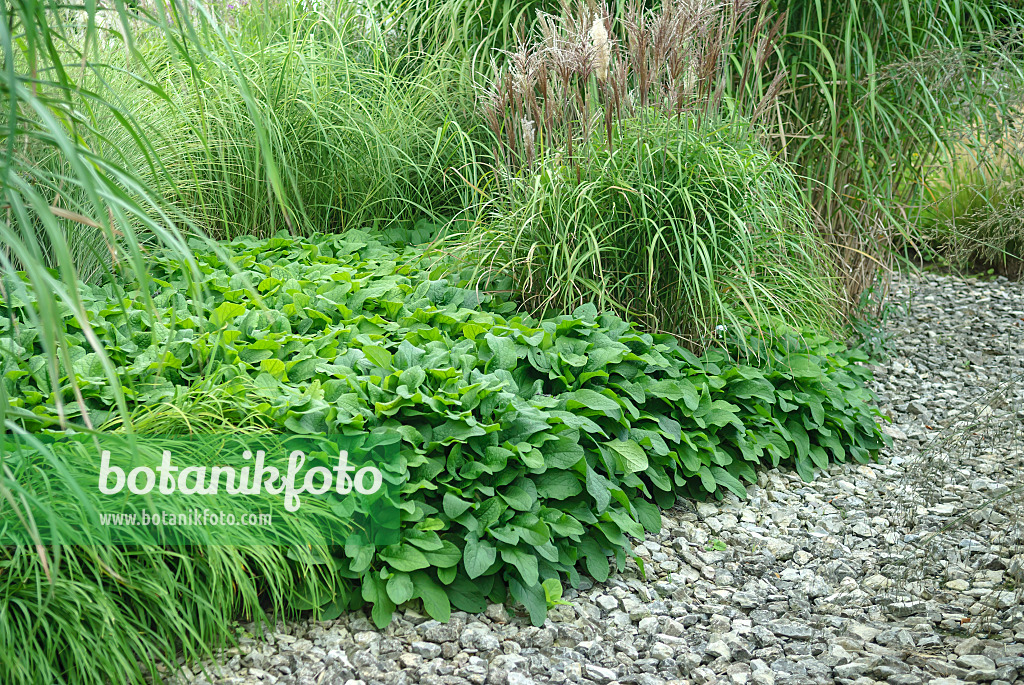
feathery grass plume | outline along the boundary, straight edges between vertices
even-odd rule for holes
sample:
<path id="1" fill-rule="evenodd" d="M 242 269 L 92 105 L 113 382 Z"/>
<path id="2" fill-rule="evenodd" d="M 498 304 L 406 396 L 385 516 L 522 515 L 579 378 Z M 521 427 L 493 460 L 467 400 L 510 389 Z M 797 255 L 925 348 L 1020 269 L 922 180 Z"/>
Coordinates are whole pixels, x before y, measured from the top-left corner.
<path id="1" fill-rule="evenodd" d="M 605 81 L 608 77 L 611 60 L 611 47 L 608 33 L 605 23 L 607 19 L 596 15 L 590 30 L 590 35 L 593 45 L 595 64 L 595 75 L 599 81 Z"/>
<path id="2" fill-rule="evenodd" d="M 735 25 L 732 47 L 719 53 L 726 70 L 725 78 L 710 78 L 715 60 L 682 54 L 672 58 L 681 108 L 693 98 L 693 89 L 714 93 L 717 89 L 768 130 L 770 146 L 795 167 L 807 205 L 814 208 L 821 238 L 835 253 L 847 308 L 855 307 L 861 291 L 875 281 L 876 269 L 892 267 L 896 247 L 922 240 L 916 226 L 916 208 L 922 204 L 923 169 L 948 156 L 948 147 L 960 144 L 958 131 L 963 123 L 980 124 L 973 146 L 982 146 L 993 131 L 1005 131 L 1021 79 L 1022 13 L 1019 3 L 978 0 L 882 0 L 866 4 L 857 0 L 811 0 L 758 4 L 743 0 L 691 0 L 659 3 L 662 8 L 678 7 L 677 16 L 691 19 L 681 25 L 665 21 L 658 30 L 663 37 L 675 31 L 696 31 L 708 41 L 728 37 Z M 529 28 L 544 29 L 544 18 L 528 21 L 536 10 L 557 14 L 555 0 L 473 3 L 462 0 L 445 0 L 426 9 L 421 0 L 411 4 L 410 13 L 424 17 L 418 26 L 430 25 L 431 44 L 465 57 L 463 75 L 469 82 L 486 77 L 494 51 L 511 47 Z M 648 2 L 615 2 L 609 35 L 621 37 L 629 51 L 645 53 L 657 38 Z M 630 93 L 643 101 L 649 90 L 621 87 L 630 80 L 651 83 L 650 67 L 638 62 L 634 72 L 612 55 L 608 88 L 612 104 L 627 110 Z M 700 22 L 700 17 L 724 12 L 748 18 L 736 23 Z M 395 9 L 397 2 L 381 0 L 384 6 Z M 898 73 L 903 77 L 895 81 L 885 75 Z M 953 74 L 955 65 L 963 65 L 960 75 Z"/>
<path id="3" fill-rule="evenodd" d="M 607 6 L 564 1 L 560 15 L 539 14 L 534 42 L 521 41 L 515 50 L 504 52 L 505 66 L 492 66 L 495 75 L 481 106 L 492 134 L 507 144 L 499 157 L 511 168 L 524 161 L 522 122 L 531 120 L 546 148 L 564 150 L 569 158 L 599 121 L 606 127 L 617 118 L 627 118 L 650 106 L 673 115 L 685 113 L 707 117 L 720 111 L 723 96 L 722 75 L 742 26 L 749 23 L 757 3 L 737 2 L 724 4 L 670 0 L 657 11 L 645 8 L 642 3 L 628 3 L 620 7 L 621 20 L 616 20 Z M 782 79 L 755 100 L 730 101 L 730 107 L 745 116 L 759 115 L 770 108 L 770 99 L 778 96 Z M 763 14 L 754 25 L 761 41 L 759 67 L 767 60 L 781 20 Z M 621 40 L 613 33 L 617 29 L 625 36 Z"/>

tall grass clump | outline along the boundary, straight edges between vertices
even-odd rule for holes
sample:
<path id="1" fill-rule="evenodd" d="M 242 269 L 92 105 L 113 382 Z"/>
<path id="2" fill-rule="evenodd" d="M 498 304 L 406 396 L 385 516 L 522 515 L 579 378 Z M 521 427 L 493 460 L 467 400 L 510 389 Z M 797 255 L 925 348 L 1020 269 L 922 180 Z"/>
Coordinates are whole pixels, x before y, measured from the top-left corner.
<path id="1" fill-rule="evenodd" d="M 298 3 L 274 2 L 209 13 L 200 4 L 169 17 L 128 9 L 123 27 L 105 11 L 96 13 L 111 27 L 91 41 L 84 38 L 85 11 L 71 14 L 66 34 L 49 59 L 76 65 L 66 70 L 67 84 L 38 83 L 37 93 L 62 99 L 62 106 L 84 121 L 66 120 L 92 155 L 130 175 L 134 183 L 125 189 L 144 188 L 149 198 L 209 236 L 222 239 L 242 234 L 269 235 L 279 230 L 302 233 L 342 231 L 355 226 L 409 224 L 423 217 L 436 221 L 462 210 L 467 185 L 451 169 L 471 177 L 472 144 L 455 119 L 442 60 L 418 59 L 414 69 L 404 68 L 402 56 L 388 52 L 384 32 L 352 3 L 325 3 L 308 10 Z M 96 211 L 80 211 L 87 191 L 72 184 L 51 188 L 52 204 L 75 216 L 64 233 L 90 272 L 110 264 L 110 248 L 98 250 Z M 13 150 L 33 178 L 57 179 L 75 175 L 65 150 L 28 139 Z M 24 58 L 13 55 L 16 68 L 31 70 Z"/>
<path id="2" fill-rule="evenodd" d="M 447 53 L 456 57 L 465 68 L 461 76 L 473 80 L 475 71 L 487 69 L 494 51 L 514 44 L 518 37 L 533 26 L 539 12 L 558 11 L 559 0 L 498 0 L 482 3 L 471 0 L 376 0 L 368 4 L 373 14 L 386 21 L 392 32 L 392 49 L 400 53 L 425 54 Z"/>
<path id="3" fill-rule="evenodd" d="M 19 434 L 17 418 L 11 417 L 0 445 L 3 470 L 0 474 L 0 514 L 5 522 L 24 520 L 30 533 L 46 527 L 53 539 L 46 544 L 6 544 L 0 550 L 0 681 L 14 685 L 57 683 L 104 685 L 114 673 L 122 683 L 156 682 L 177 668 L 179 655 L 192 662 L 208 658 L 234 640 L 238 618 L 254 619 L 262 627 L 302 609 L 327 605 L 347 595 L 349 584 L 331 575 L 322 563 L 325 547 L 313 545 L 317 530 L 303 521 L 278 523 L 284 545 L 240 547 L 211 543 L 202 529 L 177 528 L 182 538 L 173 546 L 157 546 L 141 531 L 138 545 L 109 542 L 107 529 L 97 525 L 92 499 L 80 499 L 72 483 L 84 488 L 95 483 L 94 460 L 81 443 L 66 444 L 49 455 L 34 434 Z M 124 421 L 114 417 L 103 430 L 181 436 L 177 450 L 184 453 L 206 446 L 189 441 L 193 430 L 214 431 L 232 425 L 237 436 L 267 431 L 260 417 L 238 407 L 242 379 L 212 378 L 178 391 L 162 403 L 135 408 Z M 195 506 L 186 499 L 170 498 L 161 505 L 165 515 L 186 517 Z M 31 538 L 5 529 L 4 541 Z M 223 496 L 210 507 L 229 507 L 230 501 Z M 0 359 L 0 369 L 17 368 L 6 359 Z"/>
<path id="4" fill-rule="evenodd" d="M 952 163 L 938 164 L 926 173 L 917 225 L 921 237 L 919 243 L 904 246 L 910 257 L 941 260 L 957 269 L 980 271 L 991 269 L 1010 276 L 1019 276 L 1024 259 L 1024 181 L 1019 153 L 1024 148 L 1019 133 L 1014 137 L 1005 137 L 994 145 L 962 150 Z"/>
<path id="5" fill-rule="evenodd" d="M 470 159 L 469 142 L 453 118 L 447 91 L 448 74 L 433 60 L 422 61 L 412 73 L 402 67 L 403 56 L 388 55 L 382 31 L 347 2 L 317 11 L 299 12 L 299 4 L 287 3 L 268 21 L 262 7 L 250 6 L 241 13 L 259 13 L 259 17 L 240 17 L 236 28 L 210 40 L 209 56 L 198 66 L 199 78 L 187 78 L 197 67 L 180 61 L 169 79 L 187 84 L 168 107 L 157 106 L 152 115 L 153 128 L 173 144 L 165 159 L 175 173 L 175 202 L 203 213 L 196 220 L 221 236 L 245 233 L 264 235 L 284 226 L 298 232 L 339 231 L 361 226 L 410 222 L 425 216 L 435 219 L 458 212 L 464 204 L 462 182 L 448 171 Z M 267 191 L 257 140 L 257 127 L 264 127 L 270 156 L 282 176 L 290 226 L 286 226 Z M 181 116 L 188 136 L 172 135 Z M 152 101 L 139 97 L 142 107 Z"/>
<path id="6" fill-rule="evenodd" d="M 990 268 L 1011 277 L 1018 278 L 1024 273 L 1024 179 L 1017 178 L 994 186 L 982 186 L 976 190 L 985 199 L 984 203 L 961 214 L 950 216 L 943 226 L 952 239 L 947 249 L 950 261 L 959 268 L 974 269 Z"/>
<path id="7" fill-rule="evenodd" d="M 1010 130 L 1021 92 L 1022 16 L 1019 3 L 982 0 L 882 0 L 866 3 L 855 0 L 793 0 L 770 3 L 747 2 L 695 3 L 743 17 L 730 45 L 720 53 L 725 70 L 704 74 L 712 89 L 720 89 L 735 102 L 771 104 L 762 118 L 760 135 L 769 149 L 792 166 L 807 205 L 815 208 L 820 241 L 833 252 L 835 271 L 841 282 L 845 309 L 852 310 L 879 273 L 892 267 L 902 246 L 925 239 L 917 217 L 927 203 L 927 169 L 953 164 L 963 146 L 979 149 L 998 141 Z M 500 50 L 515 51 L 518 37 L 541 30 L 537 9 L 555 13 L 554 2 L 516 3 L 495 0 L 477 5 L 458 0 L 431 3 L 432 13 L 419 4 L 381 1 L 377 5 L 404 19 L 396 24 L 401 45 L 428 37 L 432 44 L 463 59 L 476 85 L 494 78 L 501 62 L 488 69 L 488 55 Z M 626 35 L 633 4 L 658 7 L 663 3 L 611 2 L 611 34 Z M 777 32 L 768 40 L 765 21 L 775 11 Z M 504 30 L 495 29 L 493 17 L 502 17 Z"/>
<path id="8" fill-rule="evenodd" d="M 6 685 L 34 685 L 41 683 L 105 685 L 115 673 L 118 683 L 161 682 L 161 678 L 177 670 L 180 656 L 193 663 L 208 658 L 235 639 L 238 618 L 254 619 L 262 628 L 302 609 L 326 605 L 345 592 L 345 584 L 317 563 L 323 551 L 306 549 L 303 529 L 283 531 L 293 546 L 263 546 L 239 547 L 206 543 L 200 534 L 193 543 L 161 548 L 147 542 L 137 545 L 110 545 L 101 535 L 77 534 L 81 544 L 11 545 L 0 547 L 0 564 L 5 569 L 0 579 L 0 677 Z M 4 509 L 32 493 L 47 492 L 46 502 L 41 505 L 61 512 L 60 518 L 89 530 L 90 523 L 78 500 L 56 483 L 38 480 L 45 470 L 22 467 L 3 475 L 0 490 L 5 495 Z M 178 509 L 163 509 L 169 515 L 187 517 L 191 505 L 183 501 Z M 82 511 L 80 521 L 68 513 Z"/>
<path id="9" fill-rule="evenodd" d="M 1008 3 L 973 0 L 880 0 L 868 3 L 851 0 L 798 0 L 787 3 L 776 50 L 761 69 L 749 68 L 760 56 L 758 32 L 748 28 L 732 61 L 728 88 L 742 97 L 753 97 L 770 90 L 781 67 L 787 76 L 767 120 L 772 147 L 796 168 L 804 196 L 819 211 L 822 240 L 834 246 L 848 303 L 858 303 L 862 291 L 874 282 L 879 267 L 890 267 L 898 247 L 923 240 L 918 221 L 931 168 L 954 165 L 965 148 L 975 150 L 999 144 L 1011 129 L 1021 92 L 1020 11 Z"/>
<path id="10" fill-rule="evenodd" d="M 493 134 L 496 165 L 489 197 L 468 240 L 484 279 L 494 284 L 506 277 L 529 308 L 569 310 L 587 301 L 619 312 L 653 330 L 673 333 L 696 344 L 715 326 L 774 315 L 827 327 L 834 317 L 832 284 L 793 176 L 757 141 L 758 119 L 770 105 L 774 92 L 748 106 L 723 96 L 722 62 L 750 11 L 733 5 L 704 6 L 669 1 L 657 12 L 634 6 L 624 16 L 620 35 L 608 9 L 591 10 L 585 5 L 565 5 L 559 17 L 543 15 L 538 38 L 507 55 L 507 62 L 484 100 L 484 115 Z M 768 45 L 777 25 L 764 18 L 757 22 Z"/>

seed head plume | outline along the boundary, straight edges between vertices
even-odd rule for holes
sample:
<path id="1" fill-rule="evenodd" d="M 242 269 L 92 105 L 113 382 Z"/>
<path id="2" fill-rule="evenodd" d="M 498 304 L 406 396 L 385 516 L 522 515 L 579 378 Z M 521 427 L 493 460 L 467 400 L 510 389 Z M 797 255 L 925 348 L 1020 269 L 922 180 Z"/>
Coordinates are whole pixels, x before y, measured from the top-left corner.
<path id="1" fill-rule="evenodd" d="M 599 81 L 603 81 L 607 80 L 611 61 L 611 45 L 604 18 L 599 15 L 595 15 L 590 31 L 590 35 L 593 47 L 595 74 Z"/>
<path id="2" fill-rule="evenodd" d="M 522 123 L 523 140 L 526 158 L 526 164 L 527 168 L 532 168 L 534 164 L 536 154 L 535 149 L 535 128 L 534 123 L 531 119 L 523 118 Z"/>

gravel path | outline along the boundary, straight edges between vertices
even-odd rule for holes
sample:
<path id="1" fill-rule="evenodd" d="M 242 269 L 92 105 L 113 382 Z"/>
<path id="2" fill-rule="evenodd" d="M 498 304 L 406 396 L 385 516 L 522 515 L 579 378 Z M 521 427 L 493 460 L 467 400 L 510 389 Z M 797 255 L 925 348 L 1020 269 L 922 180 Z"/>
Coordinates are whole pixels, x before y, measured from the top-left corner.
<path id="1" fill-rule="evenodd" d="M 1024 383 L 1017 382 L 1024 366 L 1024 284 L 926 276 L 897 280 L 884 330 L 893 353 L 876 371 L 875 388 L 894 423 L 886 428 L 895 443 L 878 464 L 838 466 L 808 485 L 789 472 L 763 472 L 744 503 L 732 498 L 718 504 L 680 503 L 665 515 L 663 531 L 634 548 L 649 570 L 646 582 L 633 564 L 604 583 L 567 592 L 568 606 L 557 606 L 541 629 L 495 604 L 482 617 L 456 613 L 445 626 L 408 609 L 381 632 L 359 613 L 329 623 L 307 622 L 285 626 L 261 640 L 244 640 L 205 675 L 184 671 L 181 679 L 192 684 L 363 685 L 478 685 L 743 683 L 891 683 L 895 685 L 1024 682 L 1024 608 L 1015 586 L 1024 586 L 1024 520 L 1020 485 L 1023 472 Z"/>

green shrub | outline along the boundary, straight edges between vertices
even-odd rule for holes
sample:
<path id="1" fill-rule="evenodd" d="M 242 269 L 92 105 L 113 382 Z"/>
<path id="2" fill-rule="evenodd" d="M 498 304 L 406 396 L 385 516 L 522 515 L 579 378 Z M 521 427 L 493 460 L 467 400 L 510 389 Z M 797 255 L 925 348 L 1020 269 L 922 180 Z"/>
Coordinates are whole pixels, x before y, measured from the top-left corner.
<path id="1" fill-rule="evenodd" d="M 677 496 L 718 497 L 730 491 L 742 497 L 758 466 L 793 465 L 804 479 L 833 459 L 867 461 L 883 443 L 857 354 L 820 336 L 778 326 L 770 344 L 734 336 L 699 359 L 668 336 L 643 334 L 619 318 L 584 305 L 571 314 L 542 319 L 502 314 L 513 307 L 451 284 L 444 267 L 410 247 L 399 253 L 356 231 L 339 237 L 240 239 L 226 246 L 227 256 L 197 254 L 201 283 L 192 281 L 175 258 L 152 258 L 154 312 L 148 312 L 134 284 L 82 288 L 91 322 L 132 405 L 163 402 L 216 369 L 226 382 L 246 378 L 252 390 L 234 395 L 235 411 L 283 431 L 302 433 L 359 431 L 387 427 L 402 435 L 401 457 L 409 474 L 402 488 L 402 543 L 384 549 L 350 544 L 334 560 L 337 575 L 352 582 L 335 602 L 351 608 L 370 601 L 376 622 L 386 624 L 395 606 L 417 597 L 431 616 L 445 621 L 451 605 L 474 612 L 511 592 L 538 624 L 546 615 L 546 597 L 562 579 L 577 583 L 580 568 L 601 581 L 631 553 L 628 538 L 660 527 L 659 507 L 672 506 Z M 96 426 L 116 414 L 111 389 L 74 318 L 64 318 L 65 337 L 75 374 L 53 388 L 33 329 L 2 324 L 2 377 L 11 416 L 29 431 L 59 427 L 55 401 L 61 396 L 67 419 L 82 420 L 85 407 Z M 7 315 L 22 322 L 31 296 L 22 285 L 8 281 Z M 200 285 L 209 291 L 203 301 L 192 296 Z M 76 384 L 85 405 L 74 402 Z"/>

